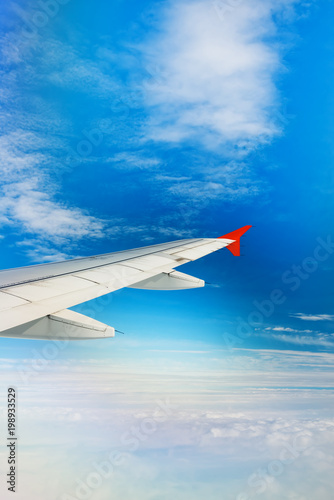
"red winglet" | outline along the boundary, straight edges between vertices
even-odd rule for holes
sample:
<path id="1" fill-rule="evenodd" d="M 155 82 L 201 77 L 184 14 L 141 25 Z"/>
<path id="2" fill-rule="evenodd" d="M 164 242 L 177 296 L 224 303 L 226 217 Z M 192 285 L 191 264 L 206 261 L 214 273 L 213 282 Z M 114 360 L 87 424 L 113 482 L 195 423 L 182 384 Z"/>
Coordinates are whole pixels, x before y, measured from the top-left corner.
<path id="1" fill-rule="evenodd" d="M 240 256 L 240 237 L 253 226 L 247 225 L 218 238 L 219 239 L 226 239 L 235 240 L 226 247 L 234 256 Z"/>

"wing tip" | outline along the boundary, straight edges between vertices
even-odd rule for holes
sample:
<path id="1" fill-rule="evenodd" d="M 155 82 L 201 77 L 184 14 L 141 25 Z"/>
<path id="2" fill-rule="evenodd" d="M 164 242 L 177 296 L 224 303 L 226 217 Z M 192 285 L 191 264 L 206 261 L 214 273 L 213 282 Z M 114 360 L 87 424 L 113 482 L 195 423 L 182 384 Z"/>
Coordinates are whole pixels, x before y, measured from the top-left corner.
<path id="1" fill-rule="evenodd" d="M 234 240 L 233 242 L 229 244 L 226 248 L 235 256 L 240 256 L 240 239 L 243 234 L 249 230 L 252 226 L 253 225 L 247 225 L 217 238 L 220 239 L 227 239 Z"/>

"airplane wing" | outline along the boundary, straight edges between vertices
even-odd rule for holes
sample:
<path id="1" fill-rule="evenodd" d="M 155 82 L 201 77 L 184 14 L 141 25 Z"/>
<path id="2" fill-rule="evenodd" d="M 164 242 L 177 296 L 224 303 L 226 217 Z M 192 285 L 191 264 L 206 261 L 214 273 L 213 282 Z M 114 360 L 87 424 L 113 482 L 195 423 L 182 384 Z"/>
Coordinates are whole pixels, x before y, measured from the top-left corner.
<path id="1" fill-rule="evenodd" d="M 160 290 L 175 290 L 193 288 L 204 286 L 204 281 L 176 271 L 176 267 L 204 256 L 226 246 L 234 255 L 240 255 L 240 238 L 251 226 L 244 227 L 218 238 L 204 238 L 180 240 L 136 249 L 83 258 L 0 271 L 0 336 L 36 339 L 65 339 L 74 340 L 112 337 L 116 334 L 114 328 L 88 317 L 70 310 L 68 308 L 125 287 Z"/>

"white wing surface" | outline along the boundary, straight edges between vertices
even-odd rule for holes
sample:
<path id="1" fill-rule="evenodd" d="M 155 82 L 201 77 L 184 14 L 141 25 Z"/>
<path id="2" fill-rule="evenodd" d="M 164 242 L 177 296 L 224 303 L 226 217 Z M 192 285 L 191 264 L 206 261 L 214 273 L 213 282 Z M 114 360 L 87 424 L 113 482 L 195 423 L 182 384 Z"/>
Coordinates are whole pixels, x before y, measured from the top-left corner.
<path id="1" fill-rule="evenodd" d="M 0 271 L 0 336 L 7 337 L 50 339 L 67 338 L 72 340 L 79 339 L 114 337 L 114 328 L 67 309 L 76 305 L 125 287 L 161 290 L 170 290 L 192 288 L 204 286 L 204 281 L 175 271 L 176 267 L 204 256 L 226 246 L 234 255 L 240 255 L 240 237 L 252 226 L 246 226 L 219 238 L 191 239 L 182 240 L 91 257 Z"/>

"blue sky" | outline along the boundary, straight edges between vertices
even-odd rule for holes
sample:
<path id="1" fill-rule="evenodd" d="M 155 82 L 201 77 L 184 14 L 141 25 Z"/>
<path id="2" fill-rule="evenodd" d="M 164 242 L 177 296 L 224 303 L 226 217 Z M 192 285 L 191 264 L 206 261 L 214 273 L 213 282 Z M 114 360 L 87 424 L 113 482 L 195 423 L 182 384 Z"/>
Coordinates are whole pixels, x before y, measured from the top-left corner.
<path id="1" fill-rule="evenodd" d="M 2 269 L 132 248 L 181 238 L 220 236 L 248 223 L 254 226 L 243 239 L 243 258 L 234 258 L 226 249 L 179 269 L 213 284 L 203 289 L 170 293 L 126 289 L 75 308 L 125 332 L 109 342 L 76 342 L 48 357 L 46 343 L 2 339 L 3 386 L 16 382 L 22 390 L 22 476 L 29 498 L 60 499 L 65 492 L 75 497 L 75 478 L 85 479 L 95 460 L 103 460 L 108 450 L 117 447 L 117 437 L 126 427 L 147 417 L 159 398 L 170 397 L 178 408 L 129 457 L 128 461 L 90 495 L 95 500 L 134 496 L 156 500 L 168 498 L 223 498 L 243 500 L 262 496 L 249 477 L 278 458 L 283 445 L 301 432 L 309 445 L 281 474 L 267 476 L 264 499 L 331 499 L 330 478 L 333 345 L 333 193 L 333 65 L 332 2 L 280 0 L 220 1 L 189 0 L 89 2 L 65 1 L 39 2 L 18 0 L 1 4 L 1 165 L 0 232 Z M 36 463 L 44 470 L 37 484 L 28 480 Z M 51 465 L 59 473 L 55 482 L 47 471 Z M 64 470 L 64 456 L 70 457 L 70 468 Z M 306 474 L 310 482 L 300 484 Z"/>

